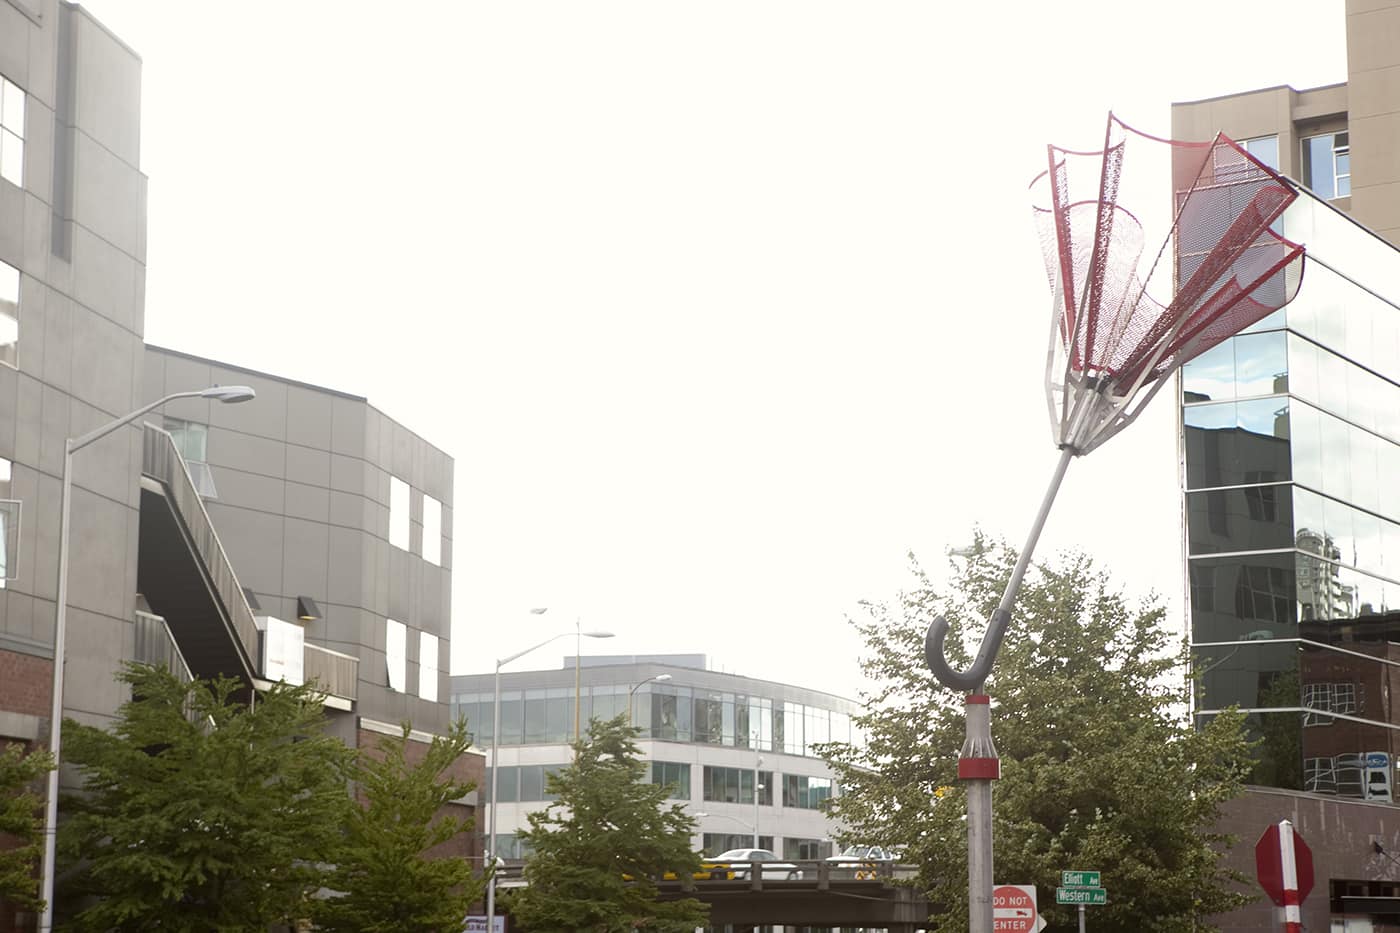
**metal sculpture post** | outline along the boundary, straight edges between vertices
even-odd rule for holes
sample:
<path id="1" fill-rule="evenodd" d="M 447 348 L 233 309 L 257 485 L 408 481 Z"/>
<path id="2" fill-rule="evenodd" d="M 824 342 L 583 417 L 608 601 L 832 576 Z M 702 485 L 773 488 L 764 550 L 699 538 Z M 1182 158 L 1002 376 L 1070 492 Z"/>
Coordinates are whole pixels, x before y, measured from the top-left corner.
<path id="1" fill-rule="evenodd" d="M 1135 132 L 1110 114 L 1102 151 L 1087 152 L 1048 147 L 1049 167 L 1031 185 L 1043 201 L 1035 207 L 1053 298 L 1052 323 L 1046 369 L 1046 390 L 1059 460 L 1044 499 L 971 666 L 963 672 L 950 668 L 943 648 L 949 625 L 940 615 L 930 624 L 924 644 L 928 668 L 943 685 L 966 693 L 966 737 L 958 759 L 958 777 L 966 785 L 970 933 L 993 933 L 993 849 L 992 782 L 1000 777 L 1000 761 L 992 738 L 987 680 L 1010 625 L 1013 604 L 1071 458 L 1088 453 L 1130 424 L 1178 367 L 1291 301 L 1301 282 L 1303 249 L 1272 229 L 1297 195 L 1293 185 L 1223 135 L 1208 143 L 1175 143 Z M 1129 141 L 1172 145 L 1175 173 L 1186 181 L 1177 194 L 1171 228 L 1143 276 L 1137 275 L 1144 241 L 1138 219 L 1116 203 Z M 1165 305 L 1147 296 L 1147 284 L 1158 269 L 1168 269 L 1176 289 Z"/>

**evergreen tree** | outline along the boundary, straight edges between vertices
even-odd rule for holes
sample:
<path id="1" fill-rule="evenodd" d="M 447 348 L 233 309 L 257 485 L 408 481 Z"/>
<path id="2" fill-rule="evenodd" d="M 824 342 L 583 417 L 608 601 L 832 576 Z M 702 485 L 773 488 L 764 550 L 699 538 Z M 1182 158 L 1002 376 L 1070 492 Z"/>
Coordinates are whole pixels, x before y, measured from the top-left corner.
<path id="1" fill-rule="evenodd" d="M 324 714 L 315 689 L 276 684 L 249 703 L 234 698 L 245 686 L 231 678 L 183 683 L 166 670 L 132 664 L 119 676 L 133 691 L 111 732 L 65 720 L 65 761 L 79 766 L 85 779 L 85 793 L 66 802 L 59 842 L 68 867 L 60 873 L 60 906 L 78 907 L 70 928 L 85 931 L 176 931 L 180 933 L 264 933 L 269 925 L 306 916 L 308 898 L 322 885 L 321 863 L 337 839 L 351 802 L 346 787 L 351 750 L 323 732 Z"/>
<path id="2" fill-rule="evenodd" d="M 25 754 L 20 744 L 7 744 L 0 754 L 0 836 L 8 837 L 13 843 L 0 848 L 0 900 L 20 909 L 38 912 L 43 909 L 43 902 L 39 897 L 39 880 L 35 872 L 41 853 L 43 833 L 42 796 L 36 792 L 38 780 L 53 768 L 52 756 L 41 750 Z"/>
<path id="3" fill-rule="evenodd" d="M 1014 610 L 1012 627 L 985 689 L 992 698 L 993 735 L 1002 763 L 1002 778 L 993 784 L 995 867 L 998 882 L 1035 884 L 1051 930 L 1075 929 L 1075 907 L 1055 907 L 1051 896 L 1062 870 L 1101 870 L 1109 905 L 1092 908 L 1092 928 L 1101 933 L 1212 929 L 1209 917 L 1251 901 L 1230 884 L 1243 879 L 1219 865 L 1224 838 L 1212 832 L 1220 804 L 1238 794 L 1250 766 L 1250 747 L 1239 714 L 1219 715 L 1197 731 L 1187 719 L 1189 688 L 1184 672 L 1185 650 L 1173 650 L 1162 607 L 1153 599 L 1131 606 L 1087 556 L 1069 555 L 1029 573 Z M 918 585 L 895 605 L 867 604 L 868 617 L 857 625 L 870 651 L 862 665 L 874 685 L 866 697 L 870 710 L 857 721 L 868 737 L 864 747 L 835 743 L 824 747 L 844 791 L 831 808 L 854 839 L 902 847 L 905 860 L 920 864 L 918 883 L 938 907 L 937 931 L 967 929 L 965 798 L 956 781 L 957 757 L 965 736 L 963 697 L 936 682 L 924 663 L 923 642 L 929 620 L 940 611 L 950 620 L 949 658 L 964 667 L 1009 576 L 1015 553 L 978 535 L 972 556 L 941 596 L 915 566 Z"/>
<path id="4" fill-rule="evenodd" d="M 526 885 L 509 899 L 510 914 L 528 929 L 542 931 L 589 931 L 593 933 L 630 933 L 638 928 L 665 933 L 686 933 L 706 923 L 709 907 L 692 898 L 666 902 L 659 900 L 656 879 L 669 872 L 683 878 L 699 868 L 700 860 L 689 843 L 696 824 L 682 806 L 667 802 L 667 786 L 647 782 L 646 764 L 638 759 L 635 738 L 640 733 L 621 716 L 606 722 L 592 720 L 586 739 L 574 744 L 575 762 L 547 779 L 547 792 L 556 799 L 547 809 L 529 814 L 530 829 L 521 835 L 533 852 L 525 864 Z"/>
<path id="5" fill-rule="evenodd" d="M 469 829 L 470 821 L 442 814 L 441 807 L 469 792 L 475 785 L 454 780 L 446 772 L 471 745 L 465 719 L 458 721 L 446 737 L 435 737 L 420 761 L 410 762 L 408 754 L 410 726 L 404 724 L 401 737 L 381 741 L 375 751 L 361 750 L 354 777 L 362 805 L 349 813 L 344 841 L 333 851 L 334 868 L 327 883 L 330 889 L 344 894 L 317 902 L 314 916 L 318 928 L 333 933 L 460 933 L 471 904 L 480 899 L 485 887 L 466 859 L 457 856 L 429 857 L 426 851 Z"/>

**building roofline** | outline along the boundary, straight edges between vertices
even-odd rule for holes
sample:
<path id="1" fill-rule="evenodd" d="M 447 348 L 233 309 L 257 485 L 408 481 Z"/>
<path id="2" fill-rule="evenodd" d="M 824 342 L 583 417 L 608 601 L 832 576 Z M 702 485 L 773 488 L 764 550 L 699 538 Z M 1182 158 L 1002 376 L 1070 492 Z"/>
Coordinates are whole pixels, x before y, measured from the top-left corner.
<path id="1" fill-rule="evenodd" d="M 1183 101 L 1173 101 L 1171 107 L 1196 105 L 1215 102 L 1283 90 L 1287 90 L 1295 94 L 1302 94 L 1333 89 L 1347 86 L 1348 82 L 1343 81 L 1330 84 L 1300 89 L 1288 84 L 1282 84 L 1219 95 L 1198 99 Z"/>
<path id="2" fill-rule="evenodd" d="M 137 51 L 103 22 L 95 17 L 82 3 L 69 0 L 62 0 L 62 5 L 75 12 L 80 13 L 90 22 L 120 46 L 138 62 L 144 65 L 141 54 Z"/>
<path id="3" fill-rule="evenodd" d="M 304 388 L 337 396 L 343 398 L 368 404 L 366 397 L 254 369 L 238 364 L 206 357 L 146 342 L 145 347 L 147 349 L 193 361 L 212 365 Z"/>
<path id="4" fill-rule="evenodd" d="M 726 671 L 705 669 L 647 661 L 609 665 L 583 665 L 579 671 L 596 673 L 616 670 L 642 668 L 651 669 L 655 668 L 682 673 L 716 676 L 787 688 L 797 691 L 829 697 L 857 707 L 865 707 L 865 702 L 818 688 L 757 677 Z M 557 675 L 563 672 L 573 673 L 573 665 L 531 670 L 501 671 L 503 684 L 511 678 L 522 678 L 541 675 Z M 493 678 L 493 672 L 486 671 L 450 675 L 450 682 L 469 677 Z"/>

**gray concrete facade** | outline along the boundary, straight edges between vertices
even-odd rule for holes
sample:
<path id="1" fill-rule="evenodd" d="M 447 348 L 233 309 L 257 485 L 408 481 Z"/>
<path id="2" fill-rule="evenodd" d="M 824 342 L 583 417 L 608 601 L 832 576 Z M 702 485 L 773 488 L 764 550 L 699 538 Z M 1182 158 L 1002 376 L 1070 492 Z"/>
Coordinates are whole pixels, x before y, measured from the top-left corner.
<path id="1" fill-rule="evenodd" d="M 145 275 L 145 178 L 138 169 L 141 59 L 80 8 L 54 0 L 0 1 L 0 75 L 24 92 L 22 186 L 0 178 L 0 261 L 19 271 L 18 336 L 14 366 L 0 363 L 0 457 L 10 462 L 11 483 L 0 496 L 22 502 L 22 532 L 10 579 L 0 593 L 0 651 L 49 659 L 54 638 L 58 514 L 65 441 L 131 410 L 139 401 L 143 360 L 143 298 Z M 70 658 L 65 703 L 70 715 L 100 721 L 122 699 L 110 676 L 122 658 L 130 656 L 135 595 L 141 434 L 133 427 L 84 449 L 75 461 L 70 586 L 70 642 L 83 646 Z M 25 705 L 7 702 L 0 683 L 0 709 Z"/>
<path id="2" fill-rule="evenodd" d="M 391 724 L 407 719 L 424 731 L 442 732 L 447 724 L 453 462 L 450 457 L 361 398 L 150 345 L 145 350 L 143 403 L 188 388 L 219 384 L 247 384 L 258 392 L 257 400 L 244 405 L 223 405 L 203 399 L 181 399 L 167 405 L 159 422 L 180 421 L 207 426 L 207 462 L 218 494 L 204 504 L 242 585 L 255 596 L 261 613 L 295 621 L 298 596 L 313 598 L 322 616 L 306 624 L 306 641 L 360 658 L 357 710 L 362 716 Z M 389 619 L 406 625 L 406 690 L 391 690 L 387 676 L 386 632 Z M 410 490 L 408 549 L 390 543 L 390 478 L 406 482 Z M 439 565 L 424 558 L 424 507 L 429 498 L 441 504 Z M 420 632 L 438 638 L 437 667 L 423 668 Z M 437 702 L 420 699 L 424 676 L 435 678 Z"/>
<path id="3" fill-rule="evenodd" d="M 295 622 L 298 596 L 313 600 L 319 617 L 305 622 L 306 643 L 359 660 L 338 710 L 386 724 L 409 720 L 424 733 L 441 733 L 448 724 L 453 459 L 360 397 L 144 344 L 146 180 L 139 170 L 141 58 L 80 7 L 57 0 L 0 0 L 0 86 L 23 106 L 20 127 L 0 112 L 0 129 L 22 141 L 22 185 L 0 176 L 0 274 L 18 276 L 18 311 L 10 316 L 0 288 L 0 312 L 19 321 L 11 359 L 0 353 L 0 498 L 20 519 L 0 593 L 0 735 L 32 741 L 47 731 L 56 605 L 59 511 L 65 442 L 170 393 L 233 383 L 253 385 L 258 398 L 241 406 L 184 398 L 143 419 L 159 428 L 188 422 L 206 429 L 204 475 L 213 477 L 219 494 L 202 502 L 229 566 L 263 614 Z M 140 585 L 144 495 L 144 433 L 139 422 L 86 447 L 74 456 L 64 713 L 89 723 L 108 721 L 126 697 L 113 676 L 135 653 L 135 616 L 145 604 Z M 401 540 L 391 544 L 391 487 L 408 490 Z M 389 681 L 390 654 L 404 678 L 395 688 Z M 402 635 L 402 653 L 387 645 L 391 627 Z"/>

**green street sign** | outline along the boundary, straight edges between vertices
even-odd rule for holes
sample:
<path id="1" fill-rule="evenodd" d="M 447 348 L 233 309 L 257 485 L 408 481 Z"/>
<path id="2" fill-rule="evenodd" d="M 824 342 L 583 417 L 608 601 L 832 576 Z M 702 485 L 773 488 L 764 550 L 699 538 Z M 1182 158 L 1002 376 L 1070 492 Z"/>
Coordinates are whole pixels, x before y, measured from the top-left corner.
<path id="1" fill-rule="evenodd" d="M 1106 889 L 1099 887 L 1057 887 L 1056 892 L 1056 903 L 1061 905 L 1068 904 L 1080 904 L 1096 906 L 1107 905 L 1107 894 Z"/>
<path id="2" fill-rule="evenodd" d="M 1101 885 L 1100 871 L 1061 871 L 1061 887 L 1097 887 Z"/>

